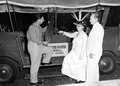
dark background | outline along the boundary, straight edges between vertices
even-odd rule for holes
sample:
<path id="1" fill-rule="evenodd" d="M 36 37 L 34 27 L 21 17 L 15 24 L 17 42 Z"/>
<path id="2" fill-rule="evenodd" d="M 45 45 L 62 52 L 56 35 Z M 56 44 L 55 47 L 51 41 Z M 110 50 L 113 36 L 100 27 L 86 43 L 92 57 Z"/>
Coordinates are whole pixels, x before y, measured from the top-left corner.
<path id="1" fill-rule="evenodd" d="M 32 14 L 24 13 L 12 12 L 10 13 L 11 15 L 11 20 L 10 19 L 9 14 L 8 12 L 3 12 L 5 13 L 0 13 L 0 24 L 2 29 L 5 28 L 6 28 L 5 31 L 12 31 L 11 23 L 9 22 L 12 21 L 13 25 L 15 31 L 23 31 L 25 35 L 26 33 L 26 32 L 28 28 L 35 20 L 36 14 L 39 14 L 37 13 L 32 13 L 34 14 L 30 13 Z M 60 30 L 71 31 L 75 31 L 76 29 L 74 24 L 72 23 L 76 21 L 75 20 L 72 16 L 72 13 L 58 13 L 57 15 L 57 19 L 53 18 L 55 19 L 53 20 L 58 22 L 54 23 L 54 27 L 57 27 L 59 31 Z M 110 12 L 108 16 L 108 18 L 107 22 L 105 26 L 109 27 L 108 26 L 112 27 L 117 26 L 118 26 L 120 22 L 120 7 L 111 7 Z M 52 13 L 38 13 L 41 14 L 44 16 L 45 20 L 45 21 L 43 26 L 49 21 L 52 15 L 56 16 Z M 86 20 L 86 21 L 88 25 L 89 26 L 90 26 L 89 22 L 89 18 L 87 19 Z"/>

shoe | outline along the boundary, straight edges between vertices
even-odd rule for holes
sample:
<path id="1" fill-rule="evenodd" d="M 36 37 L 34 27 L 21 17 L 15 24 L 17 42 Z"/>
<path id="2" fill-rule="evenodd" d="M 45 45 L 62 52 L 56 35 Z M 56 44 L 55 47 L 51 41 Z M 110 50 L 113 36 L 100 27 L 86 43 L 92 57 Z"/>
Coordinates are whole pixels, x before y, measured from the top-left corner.
<path id="1" fill-rule="evenodd" d="M 40 85 L 43 83 L 41 82 L 37 82 L 35 83 L 30 83 L 31 86 L 35 86 Z"/>
<path id="2" fill-rule="evenodd" d="M 85 81 L 77 81 L 74 83 L 85 83 Z"/>
<path id="3" fill-rule="evenodd" d="M 41 65 L 48 65 L 52 64 L 52 62 L 46 63 L 41 62 Z"/>

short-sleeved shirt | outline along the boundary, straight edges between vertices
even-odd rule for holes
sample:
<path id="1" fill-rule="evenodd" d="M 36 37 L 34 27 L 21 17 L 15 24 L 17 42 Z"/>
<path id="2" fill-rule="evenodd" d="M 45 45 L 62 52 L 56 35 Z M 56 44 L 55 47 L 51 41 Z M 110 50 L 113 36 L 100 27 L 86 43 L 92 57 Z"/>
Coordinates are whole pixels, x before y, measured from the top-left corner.
<path id="1" fill-rule="evenodd" d="M 30 41 L 36 42 L 32 40 L 36 40 L 40 42 L 39 43 L 41 42 L 41 44 L 44 39 L 44 35 L 45 29 L 40 26 L 37 26 L 36 23 L 33 23 L 29 28 L 27 32 L 27 39 Z"/>

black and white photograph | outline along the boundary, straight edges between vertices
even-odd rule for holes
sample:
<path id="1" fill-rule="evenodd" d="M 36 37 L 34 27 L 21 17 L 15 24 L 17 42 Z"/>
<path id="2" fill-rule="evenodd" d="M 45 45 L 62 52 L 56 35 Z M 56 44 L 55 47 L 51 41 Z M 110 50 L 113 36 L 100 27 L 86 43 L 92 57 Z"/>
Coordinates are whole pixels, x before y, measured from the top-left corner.
<path id="1" fill-rule="evenodd" d="M 119 86 L 120 84 L 120 0 L 0 0 L 0 86 Z"/>

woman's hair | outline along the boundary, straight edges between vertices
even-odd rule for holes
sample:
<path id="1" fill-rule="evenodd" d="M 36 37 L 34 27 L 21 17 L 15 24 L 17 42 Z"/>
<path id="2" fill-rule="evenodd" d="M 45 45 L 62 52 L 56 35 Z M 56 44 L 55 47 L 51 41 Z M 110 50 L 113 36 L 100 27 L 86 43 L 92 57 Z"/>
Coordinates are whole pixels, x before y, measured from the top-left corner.
<path id="1" fill-rule="evenodd" d="M 86 23 L 82 21 L 77 21 L 73 24 L 77 25 L 81 25 L 85 27 L 86 25 Z"/>

